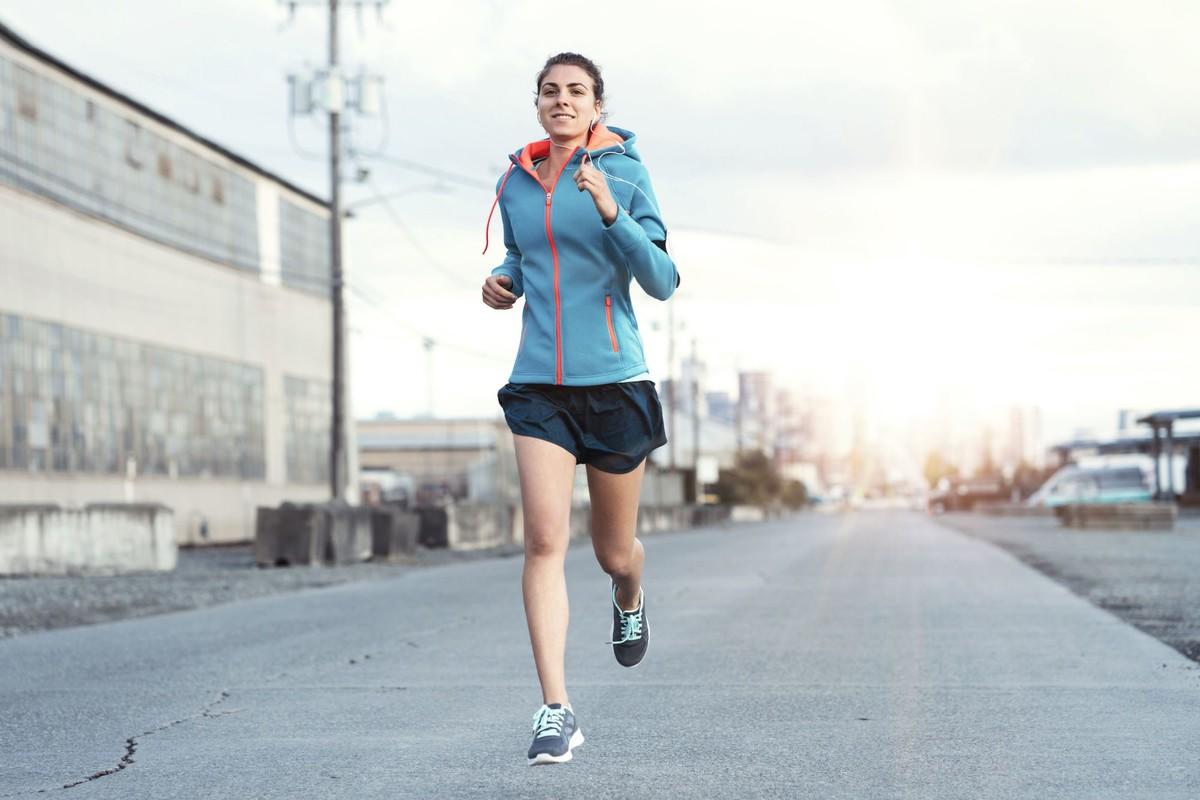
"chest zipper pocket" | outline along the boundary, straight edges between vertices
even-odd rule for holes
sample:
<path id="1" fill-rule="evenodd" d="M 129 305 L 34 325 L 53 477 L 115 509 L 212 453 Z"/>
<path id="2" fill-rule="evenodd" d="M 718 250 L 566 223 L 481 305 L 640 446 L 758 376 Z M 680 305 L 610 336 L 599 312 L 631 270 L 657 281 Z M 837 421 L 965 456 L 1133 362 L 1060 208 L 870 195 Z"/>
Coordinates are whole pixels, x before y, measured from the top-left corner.
<path id="1" fill-rule="evenodd" d="M 619 352 L 619 348 L 612 320 L 612 306 L 611 295 L 605 295 L 605 310 L 607 326 L 611 342 L 613 352 Z"/>

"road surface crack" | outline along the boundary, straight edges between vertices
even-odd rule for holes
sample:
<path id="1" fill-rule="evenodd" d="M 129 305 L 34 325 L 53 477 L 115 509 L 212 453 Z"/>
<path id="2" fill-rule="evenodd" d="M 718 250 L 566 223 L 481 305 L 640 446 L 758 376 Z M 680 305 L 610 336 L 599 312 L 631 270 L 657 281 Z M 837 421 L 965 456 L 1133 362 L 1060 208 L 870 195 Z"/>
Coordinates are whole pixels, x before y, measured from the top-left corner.
<path id="1" fill-rule="evenodd" d="M 135 763 L 135 755 L 141 740 L 146 737 L 183 723 L 200 718 L 215 718 L 239 712 L 243 709 L 215 710 L 219 705 L 229 698 L 230 694 L 228 690 L 222 689 L 214 700 L 207 703 L 195 714 L 168 722 L 125 739 L 124 752 L 117 764 L 111 768 L 99 771 L 87 777 L 61 785 L 61 789 L 69 789 L 121 771 Z M 7 798 L 30 794 L 40 794 L 50 790 L 43 789 L 39 790 L 28 790 L 0 796 L 0 798 Z"/>

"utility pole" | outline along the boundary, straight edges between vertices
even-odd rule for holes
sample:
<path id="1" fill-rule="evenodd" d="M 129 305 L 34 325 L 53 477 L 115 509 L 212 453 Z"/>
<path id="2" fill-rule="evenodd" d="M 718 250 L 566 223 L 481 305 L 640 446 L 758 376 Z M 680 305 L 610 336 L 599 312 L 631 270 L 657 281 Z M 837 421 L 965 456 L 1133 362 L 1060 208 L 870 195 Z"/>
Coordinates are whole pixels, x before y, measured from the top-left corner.
<path id="1" fill-rule="evenodd" d="M 423 337 L 423 344 L 426 354 L 426 370 L 427 380 L 426 384 L 427 402 L 427 414 L 431 419 L 435 416 L 434 391 L 434 349 L 436 342 L 432 337 Z"/>
<path id="2" fill-rule="evenodd" d="M 697 338 L 693 336 L 691 342 L 691 352 L 692 436 L 693 454 L 692 463 L 694 492 L 695 498 L 694 502 L 699 503 L 701 499 L 702 487 L 699 477 L 700 449 L 700 392 L 699 388 L 700 374 L 700 367 L 697 356 Z"/>
<path id="3" fill-rule="evenodd" d="M 667 397 L 670 437 L 668 442 L 669 448 L 669 466 L 672 471 L 676 468 L 676 449 L 675 442 L 677 430 L 676 423 L 676 402 L 677 392 L 675 366 L 675 330 L 674 301 L 670 299 L 667 302 L 668 310 L 668 386 Z"/>
<path id="4" fill-rule="evenodd" d="M 735 359 L 735 372 L 737 376 L 737 381 L 738 389 L 735 407 L 735 454 L 740 457 L 743 447 L 743 420 L 744 412 L 743 407 L 744 393 L 744 382 L 739 363 Z"/>
<path id="5" fill-rule="evenodd" d="M 289 23 L 300 5 L 326 5 L 328 13 L 328 62 L 325 70 L 306 76 L 289 76 L 291 116 L 310 114 L 318 108 L 328 113 L 330 196 L 330 279 L 329 286 L 332 309 L 332 343 L 331 408 L 329 462 L 329 485 L 332 500 L 345 499 L 348 482 L 348 467 L 346 427 L 346 384 L 347 380 L 342 230 L 343 212 L 341 198 L 342 112 L 346 107 L 367 115 L 378 113 L 382 80 L 379 76 L 363 73 L 350 80 L 344 78 L 339 67 L 339 0 L 279 0 L 289 10 Z M 390 0 L 347 0 L 360 14 L 364 6 L 373 5 L 379 13 Z"/>
<path id="6" fill-rule="evenodd" d="M 345 496 L 346 476 L 344 401 L 345 363 L 344 310 L 341 229 L 342 217 L 340 193 L 340 171 L 341 149 L 340 112 L 339 104 L 331 104 L 329 112 L 331 204 L 330 237 L 331 288 L 333 337 L 332 413 L 330 449 L 330 487 L 332 499 L 339 500 Z M 330 76 L 338 75 L 338 0 L 329 0 L 329 57 L 328 68 Z"/>

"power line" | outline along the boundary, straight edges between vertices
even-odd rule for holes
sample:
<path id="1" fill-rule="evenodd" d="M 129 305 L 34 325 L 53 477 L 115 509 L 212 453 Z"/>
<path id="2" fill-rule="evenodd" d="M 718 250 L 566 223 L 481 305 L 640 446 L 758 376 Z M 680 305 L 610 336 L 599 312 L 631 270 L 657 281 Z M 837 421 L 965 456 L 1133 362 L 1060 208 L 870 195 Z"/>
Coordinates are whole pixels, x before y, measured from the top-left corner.
<path id="1" fill-rule="evenodd" d="M 464 276 L 456 273 L 443 263 L 425 247 L 403 220 L 389 199 L 381 191 L 373 179 L 368 176 L 365 182 L 370 189 L 374 198 L 384 209 L 391 221 L 401 232 L 413 247 L 433 268 L 458 286 L 466 286 L 468 279 Z"/>
<path id="2" fill-rule="evenodd" d="M 495 189 L 495 183 L 425 164 L 417 161 L 386 155 L 380 155 L 373 157 L 378 161 L 411 171 L 419 172 L 428 175 L 453 183 L 494 193 Z"/>
<path id="3" fill-rule="evenodd" d="M 494 364 L 500 357 L 495 354 L 488 353 L 463 345 L 442 340 L 429 334 L 425 331 L 395 315 L 393 311 L 379 301 L 365 290 L 353 284 L 346 284 L 350 291 L 362 301 L 384 315 L 389 321 L 398 327 L 406 329 L 419 338 L 431 340 L 441 346 Z"/>

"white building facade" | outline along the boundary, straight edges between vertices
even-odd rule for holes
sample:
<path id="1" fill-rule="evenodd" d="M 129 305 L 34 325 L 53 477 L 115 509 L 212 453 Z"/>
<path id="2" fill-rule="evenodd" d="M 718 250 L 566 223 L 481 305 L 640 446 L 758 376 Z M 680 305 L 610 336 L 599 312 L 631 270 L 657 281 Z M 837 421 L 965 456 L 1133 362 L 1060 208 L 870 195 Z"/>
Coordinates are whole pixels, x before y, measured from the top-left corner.
<path id="1" fill-rule="evenodd" d="M 77 71 L 0 26 L 0 503 L 162 502 L 174 509 L 180 544 L 252 539 L 255 508 L 283 500 L 327 499 L 331 379 L 331 307 L 329 297 L 328 204 Z"/>

